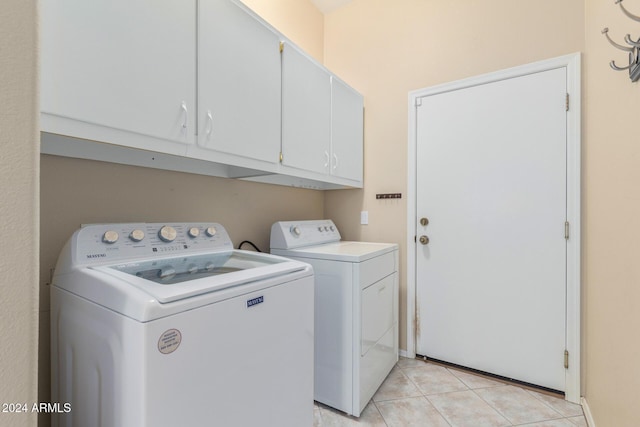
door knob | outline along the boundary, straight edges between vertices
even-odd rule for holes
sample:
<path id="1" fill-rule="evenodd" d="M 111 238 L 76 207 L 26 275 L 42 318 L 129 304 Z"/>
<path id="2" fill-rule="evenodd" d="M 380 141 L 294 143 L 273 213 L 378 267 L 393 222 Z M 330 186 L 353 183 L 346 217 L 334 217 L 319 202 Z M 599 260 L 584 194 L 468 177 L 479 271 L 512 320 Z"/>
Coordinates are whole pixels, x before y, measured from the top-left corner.
<path id="1" fill-rule="evenodd" d="M 427 245 L 429 243 L 429 239 L 428 236 L 424 235 L 423 235 L 419 237 L 419 242 L 423 245 Z"/>
<path id="2" fill-rule="evenodd" d="M 420 224 L 423 226 L 425 226 L 429 224 L 429 222 L 428 218 L 424 217 L 420 219 Z"/>

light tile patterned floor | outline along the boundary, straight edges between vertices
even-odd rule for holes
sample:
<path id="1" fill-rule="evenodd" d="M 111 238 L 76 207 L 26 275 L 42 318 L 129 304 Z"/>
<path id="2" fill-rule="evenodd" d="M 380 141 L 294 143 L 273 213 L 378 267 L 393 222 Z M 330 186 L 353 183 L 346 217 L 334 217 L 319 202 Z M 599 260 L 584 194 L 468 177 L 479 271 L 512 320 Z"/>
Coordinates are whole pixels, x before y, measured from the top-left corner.
<path id="1" fill-rule="evenodd" d="M 581 406 L 567 402 L 559 398 L 459 370 L 420 360 L 401 358 L 366 408 L 359 419 L 347 415 L 317 403 L 314 408 L 314 427 L 368 426 L 375 427 L 489 427 L 516 426 L 539 427 L 587 427 Z"/>

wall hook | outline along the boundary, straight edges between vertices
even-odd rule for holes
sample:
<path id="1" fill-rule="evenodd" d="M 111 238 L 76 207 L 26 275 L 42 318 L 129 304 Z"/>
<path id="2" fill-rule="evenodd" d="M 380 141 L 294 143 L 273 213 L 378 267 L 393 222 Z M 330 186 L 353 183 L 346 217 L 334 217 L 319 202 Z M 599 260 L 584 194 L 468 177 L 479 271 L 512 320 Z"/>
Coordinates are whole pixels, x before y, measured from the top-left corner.
<path id="1" fill-rule="evenodd" d="M 618 49 L 628 52 L 629 62 L 627 66 L 619 66 L 612 60 L 609 64 L 612 69 L 619 71 L 628 70 L 631 81 L 636 82 L 640 77 L 640 38 L 635 42 L 628 33 L 624 38 L 626 45 L 623 45 L 616 42 L 608 35 L 609 28 L 603 28 L 602 33 L 611 45 Z M 629 12 L 622 4 L 622 0 L 616 0 L 615 3 L 619 5 L 624 14 L 631 19 L 640 23 L 640 17 Z"/>
<path id="2" fill-rule="evenodd" d="M 614 60 L 611 60 L 609 64 L 611 68 L 617 71 L 629 70 L 632 66 L 633 65 L 631 61 L 630 60 L 630 64 L 624 67 L 617 66 Z"/>
<path id="3" fill-rule="evenodd" d="M 640 39 L 639 37 L 638 41 L 633 41 L 630 36 L 630 34 L 627 34 L 624 39 L 626 43 L 632 46 L 639 47 L 640 47 Z"/>
<path id="4" fill-rule="evenodd" d="M 619 5 L 625 15 L 629 17 L 631 19 L 640 22 L 640 17 L 632 14 L 623 6 L 622 1 L 624 0 L 616 0 L 616 2 L 615 3 Z"/>
<path id="5" fill-rule="evenodd" d="M 633 52 L 635 47 L 631 46 L 626 46 L 616 43 L 608 34 L 609 29 L 605 27 L 602 31 L 602 34 L 604 34 L 609 43 L 618 49 L 629 52 Z"/>

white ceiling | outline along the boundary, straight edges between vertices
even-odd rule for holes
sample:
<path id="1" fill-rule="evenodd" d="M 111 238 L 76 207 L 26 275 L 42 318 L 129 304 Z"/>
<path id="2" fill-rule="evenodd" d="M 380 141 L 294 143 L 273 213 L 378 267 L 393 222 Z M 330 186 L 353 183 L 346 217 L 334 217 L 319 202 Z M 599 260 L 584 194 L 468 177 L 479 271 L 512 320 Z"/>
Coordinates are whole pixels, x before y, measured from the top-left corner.
<path id="1" fill-rule="evenodd" d="M 331 12 L 341 7 L 346 5 L 353 0 L 310 0 L 322 13 L 326 14 Z"/>

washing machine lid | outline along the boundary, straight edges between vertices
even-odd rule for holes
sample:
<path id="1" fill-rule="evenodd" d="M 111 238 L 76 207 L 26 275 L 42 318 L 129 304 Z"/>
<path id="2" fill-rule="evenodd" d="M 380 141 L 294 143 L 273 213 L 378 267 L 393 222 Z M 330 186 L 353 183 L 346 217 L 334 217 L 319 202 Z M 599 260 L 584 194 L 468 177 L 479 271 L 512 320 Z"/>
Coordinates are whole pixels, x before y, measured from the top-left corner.
<path id="1" fill-rule="evenodd" d="M 136 320 L 144 322 L 289 281 L 312 276 L 312 269 L 304 263 L 268 254 L 234 250 L 231 240 L 224 227 L 217 223 L 120 223 L 116 224 L 90 224 L 76 230 L 60 253 L 52 283 L 53 288 L 61 289 Z"/>
<path id="2" fill-rule="evenodd" d="M 342 241 L 338 242 L 285 250 L 272 249 L 272 253 L 283 256 L 289 256 L 299 258 L 305 258 L 320 259 L 349 262 L 361 262 L 384 254 L 398 249 L 397 244 L 387 243 Z"/>
<path id="3" fill-rule="evenodd" d="M 138 289 L 163 304 L 257 281 L 285 275 L 306 269 L 305 265 L 285 258 L 245 251 L 234 250 L 227 252 L 202 254 L 172 258 L 158 258 L 113 265 L 93 266 L 89 268 L 108 276 L 103 286 L 118 281 Z M 116 303 L 102 300 L 99 304 L 111 307 Z"/>

